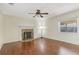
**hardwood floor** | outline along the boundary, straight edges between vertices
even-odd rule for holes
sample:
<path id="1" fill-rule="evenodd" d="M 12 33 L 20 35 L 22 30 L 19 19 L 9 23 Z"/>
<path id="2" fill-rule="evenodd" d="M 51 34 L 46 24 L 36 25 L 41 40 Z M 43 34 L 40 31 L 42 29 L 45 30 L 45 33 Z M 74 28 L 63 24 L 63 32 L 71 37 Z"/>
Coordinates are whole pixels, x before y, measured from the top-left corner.
<path id="1" fill-rule="evenodd" d="M 1 53 L 0 54 L 3 55 L 75 55 L 79 54 L 79 46 L 77 45 L 67 43 L 55 40 L 44 38 L 40 39 L 42 38 L 39 38 L 34 40 L 26 42 L 20 42 L 22 41 L 8 43 L 4 44 L 2 48 L 1 49 Z"/>

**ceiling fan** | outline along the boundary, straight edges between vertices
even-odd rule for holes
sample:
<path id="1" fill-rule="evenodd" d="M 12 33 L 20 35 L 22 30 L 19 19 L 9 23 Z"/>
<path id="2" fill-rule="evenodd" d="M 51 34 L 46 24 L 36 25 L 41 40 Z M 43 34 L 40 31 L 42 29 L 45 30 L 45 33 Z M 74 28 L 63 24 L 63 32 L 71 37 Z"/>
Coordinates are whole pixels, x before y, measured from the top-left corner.
<path id="1" fill-rule="evenodd" d="M 7 3 L 10 5 L 14 5 L 16 3 Z"/>
<path id="2" fill-rule="evenodd" d="M 48 13 L 41 13 L 39 9 L 37 9 L 36 13 L 27 13 L 30 14 L 36 14 L 32 17 L 34 17 L 38 15 L 42 18 L 43 16 L 41 15 L 48 15 Z"/>

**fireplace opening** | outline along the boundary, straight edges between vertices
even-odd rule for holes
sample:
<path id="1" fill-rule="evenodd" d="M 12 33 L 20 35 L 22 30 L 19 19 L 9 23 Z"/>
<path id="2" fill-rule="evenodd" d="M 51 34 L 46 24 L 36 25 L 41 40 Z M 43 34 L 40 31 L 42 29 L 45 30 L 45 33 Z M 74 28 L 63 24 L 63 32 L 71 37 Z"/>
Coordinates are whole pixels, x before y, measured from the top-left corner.
<path id="1" fill-rule="evenodd" d="M 33 33 L 33 29 L 22 29 L 22 40 L 24 40 L 33 39 L 34 35 Z"/>

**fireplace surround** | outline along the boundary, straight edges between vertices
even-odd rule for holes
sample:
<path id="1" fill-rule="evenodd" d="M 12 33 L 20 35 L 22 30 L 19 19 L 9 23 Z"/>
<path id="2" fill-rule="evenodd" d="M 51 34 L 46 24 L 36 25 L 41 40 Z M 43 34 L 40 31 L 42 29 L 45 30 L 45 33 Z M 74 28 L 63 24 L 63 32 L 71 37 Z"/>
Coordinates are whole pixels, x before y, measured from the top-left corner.
<path id="1" fill-rule="evenodd" d="M 23 41 L 33 39 L 34 38 L 34 34 L 33 29 L 22 29 L 22 39 Z"/>

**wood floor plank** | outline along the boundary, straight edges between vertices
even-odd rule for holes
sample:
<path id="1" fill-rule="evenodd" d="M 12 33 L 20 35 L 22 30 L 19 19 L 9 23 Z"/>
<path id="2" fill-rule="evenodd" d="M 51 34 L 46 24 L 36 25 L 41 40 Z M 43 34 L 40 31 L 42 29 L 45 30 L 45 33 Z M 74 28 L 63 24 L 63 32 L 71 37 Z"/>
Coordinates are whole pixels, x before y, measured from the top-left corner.
<path id="1" fill-rule="evenodd" d="M 8 43 L 4 44 L 1 49 L 1 53 L 0 54 L 3 55 L 78 55 L 79 53 L 79 45 L 75 45 L 73 44 L 67 43 L 60 41 L 55 40 L 46 38 L 41 38 L 43 39 L 39 38 L 34 40 L 26 42 L 20 42 L 22 41 Z"/>

